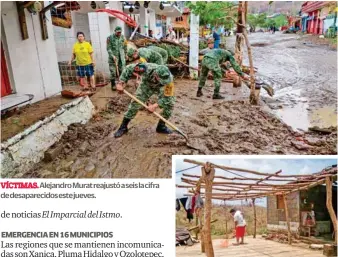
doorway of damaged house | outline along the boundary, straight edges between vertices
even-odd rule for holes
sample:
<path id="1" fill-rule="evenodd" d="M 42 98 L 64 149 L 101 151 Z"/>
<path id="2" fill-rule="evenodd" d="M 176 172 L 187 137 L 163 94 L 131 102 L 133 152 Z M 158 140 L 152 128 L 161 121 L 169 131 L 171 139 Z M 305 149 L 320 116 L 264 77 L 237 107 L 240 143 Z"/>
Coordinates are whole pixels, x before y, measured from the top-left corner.
<path id="1" fill-rule="evenodd" d="M 322 185 L 318 185 L 312 188 L 302 191 L 292 193 L 289 197 L 289 211 L 291 227 L 292 232 L 304 237 L 309 241 L 314 243 L 324 241 L 334 241 L 335 236 L 333 223 L 326 205 L 327 195 L 326 184 Z M 285 213 L 285 204 L 282 196 L 267 196 L 267 217 L 268 227 L 271 231 L 286 230 L 287 228 Z M 337 182 L 335 181 L 332 185 L 332 203 L 335 214 L 337 212 Z M 321 172 L 317 173 L 319 175 L 325 175 L 325 169 Z"/>

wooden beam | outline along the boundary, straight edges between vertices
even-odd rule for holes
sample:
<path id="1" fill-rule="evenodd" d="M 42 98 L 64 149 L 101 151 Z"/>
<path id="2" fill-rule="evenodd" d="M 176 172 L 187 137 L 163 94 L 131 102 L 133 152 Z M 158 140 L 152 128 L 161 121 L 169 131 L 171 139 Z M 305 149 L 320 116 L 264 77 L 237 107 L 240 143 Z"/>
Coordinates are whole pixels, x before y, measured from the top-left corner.
<path id="1" fill-rule="evenodd" d="M 42 34 L 42 38 L 43 40 L 47 40 L 49 38 L 48 33 L 46 18 L 46 12 L 47 12 L 54 7 L 60 3 L 59 1 L 55 1 L 45 7 L 44 8 L 44 3 L 45 2 L 41 1 L 42 7 L 43 8 L 39 14 L 41 28 Z"/>
<path id="2" fill-rule="evenodd" d="M 255 200 L 257 199 L 253 198 L 252 201 L 253 207 L 254 221 L 254 225 L 253 238 L 256 238 L 256 229 L 257 227 L 256 228 L 257 223 L 256 225 L 257 220 L 256 215 L 256 211 Z"/>
<path id="3" fill-rule="evenodd" d="M 215 176 L 215 179 L 231 180 L 248 180 L 257 181 L 261 181 L 261 178 L 252 178 L 234 177 L 229 177 L 219 176 Z M 297 180 L 295 179 L 281 179 L 275 178 L 277 179 L 269 179 L 269 181 L 273 181 L 288 182 L 297 182 Z M 181 175 L 184 177 L 188 177 L 197 178 L 201 177 L 199 175 L 185 174 L 185 173 Z M 311 182 L 311 180 L 308 180 L 308 182 Z"/>
<path id="4" fill-rule="evenodd" d="M 265 184 L 258 184 L 234 182 L 213 182 L 213 185 L 236 185 L 243 186 L 260 187 L 264 187 L 283 188 L 291 188 L 305 186 L 309 185 L 309 183 L 305 183 L 287 184 Z M 187 182 L 185 183 L 192 182 L 197 182 L 196 180 L 192 180 L 181 177 L 182 182 Z"/>
<path id="5" fill-rule="evenodd" d="M 289 192 L 288 193 L 288 194 L 298 191 L 307 190 L 314 187 L 318 185 L 321 185 L 326 183 L 326 179 L 327 177 L 332 178 L 332 180 L 336 179 L 337 178 L 337 174 L 333 174 L 329 175 L 324 178 L 309 184 L 305 186 L 299 187 L 301 188 L 294 189 Z"/>
<path id="6" fill-rule="evenodd" d="M 47 40 L 48 38 L 48 30 L 46 20 L 46 16 L 44 10 L 45 9 L 44 6 L 44 2 L 41 2 L 42 6 L 42 8 L 43 8 L 41 12 L 39 12 L 39 16 L 41 29 L 42 38 L 43 40 Z"/>
<path id="7" fill-rule="evenodd" d="M 304 178 L 308 178 L 312 176 L 310 175 L 281 175 L 279 174 L 277 175 L 269 173 L 265 173 L 251 170 L 244 169 L 232 167 L 222 165 L 218 165 L 214 164 L 210 163 L 213 167 L 225 170 L 232 170 L 237 171 L 254 174 L 256 175 L 269 176 L 277 177 L 292 178 L 297 177 Z M 186 162 L 194 164 L 203 166 L 205 163 L 193 160 L 185 159 L 184 158 L 184 162 Z"/>
<path id="8" fill-rule="evenodd" d="M 326 177 L 326 204 L 328 211 L 330 215 L 331 220 L 333 224 L 335 235 L 335 245 L 337 245 L 338 244 L 337 237 L 337 217 L 334 210 L 332 202 L 332 181 L 330 177 Z"/>
<path id="9" fill-rule="evenodd" d="M 203 227 L 203 214 L 202 210 L 198 212 L 199 220 L 199 230 L 201 234 L 201 252 L 204 253 L 205 253 L 205 237 Z"/>
<path id="10" fill-rule="evenodd" d="M 206 256 L 209 257 L 214 257 L 214 253 L 211 235 L 211 219 L 212 199 L 211 195 L 212 193 L 212 189 L 213 181 L 215 173 L 215 169 L 209 164 L 207 164 L 202 167 L 202 172 L 205 184 L 206 195 L 205 202 L 205 220 L 203 229 L 205 244 Z"/>
<path id="11" fill-rule="evenodd" d="M 285 215 L 287 224 L 288 236 L 288 244 L 290 244 L 290 246 L 292 242 L 291 241 L 291 232 L 290 221 L 288 208 L 287 197 L 284 193 L 283 195 L 283 199 L 285 207 Z"/>
<path id="12" fill-rule="evenodd" d="M 29 38 L 27 26 L 25 13 L 25 9 L 23 5 L 23 2 L 18 2 L 20 1 L 16 2 L 17 10 L 19 19 L 19 23 L 22 39 L 23 40 L 25 40 Z"/>
<path id="13" fill-rule="evenodd" d="M 23 8 L 26 8 L 30 6 L 36 2 L 34 1 L 26 1 L 22 4 Z"/>
<path id="14" fill-rule="evenodd" d="M 224 189 L 229 188 L 235 188 L 239 190 L 240 191 L 246 191 L 244 190 L 248 188 L 244 186 L 235 186 L 231 184 L 228 185 L 216 185 L 212 187 L 215 188 L 220 188 Z M 268 191 L 273 190 L 271 191 L 287 190 L 291 190 L 289 189 L 284 189 L 280 188 L 276 189 L 277 188 L 260 187 L 260 185 L 254 185 L 253 184 L 252 189 L 258 189 L 262 191 Z M 185 179 L 183 177 L 182 182 L 189 184 L 192 186 L 186 185 L 177 185 L 177 187 L 184 188 L 191 188 L 197 184 L 197 181 Z M 201 186 L 204 187 L 203 183 Z M 221 191 L 223 191 L 222 189 Z"/>

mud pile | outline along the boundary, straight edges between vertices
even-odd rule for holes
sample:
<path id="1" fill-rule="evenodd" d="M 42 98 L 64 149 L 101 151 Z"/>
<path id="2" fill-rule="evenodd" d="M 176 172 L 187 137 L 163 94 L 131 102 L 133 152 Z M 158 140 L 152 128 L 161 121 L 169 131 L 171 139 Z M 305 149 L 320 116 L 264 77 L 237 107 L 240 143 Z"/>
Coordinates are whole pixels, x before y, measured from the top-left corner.
<path id="1" fill-rule="evenodd" d="M 147 111 L 141 110 L 129 125 L 129 133 L 117 139 L 113 137 L 113 133 L 118 127 L 130 100 L 125 95 L 117 95 L 112 98 L 110 111 L 103 111 L 99 117 L 94 117 L 87 125 L 75 125 L 71 127 L 57 144 L 62 146 L 62 152 L 51 162 L 40 162 L 31 173 L 22 175 L 23 177 L 112 178 L 170 178 L 172 173 L 171 161 L 174 154 L 304 154 L 336 154 L 337 133 L 335 128 L 330 130 L 303 132 L 296 132 L 269 112 L 265 111 L 265 106 L 253 106 L 248 103 L 248 97 L 240 91 L 243 89 L 234 88 L 229 84 L 222 86 L 221 93 L 231 100 L 212 101 L 213 86 L 207 85 L 203 90 L 205 96 L 198 98 L 195 95 L 198 81 L 182 80 L 175 81 L 177 99 L 171 121 L 189 137 L 188 143 L 180 134 L 163 135 L 155 132 L 158 119 Z"/>
<path id="2" fill-rule="evenodd" d="M 126 106 L 130 103 L 130 99 L 128 96 L 124 95 L 116 95 L 118 96 L 113 96 L 111 100 L 109 101 L 108 106 L 108 111 L 110 112 L 119 114 L 125 112 L 126 110 Z"/>
<path id="3" fill-rule="evenodd" d="M 328 133 L 306 132 L 307 133 L 295 132 L 291 128 L 269 113 L 263 111 L 261 107 L 256 107 L 251 105 L 245 101 L 232 101 L 228 102 L 215 103 L 212 107 L 197 113 L 197 117 L 185 122 L 186 123 L 190 122 L 191 126 L 186 126 L 182 129 L 188 134 L 190 145 L 197 149 L 199 154 L 337 154 L 336 146 L 337 134 L 335 129 Z M 184 141 L 179 138 L 168 137 L 168 139 L 152 146 L 162 146 L 182 146 Z M 195 154 L 197 150 L 183 151 L 187 154 Z"/>

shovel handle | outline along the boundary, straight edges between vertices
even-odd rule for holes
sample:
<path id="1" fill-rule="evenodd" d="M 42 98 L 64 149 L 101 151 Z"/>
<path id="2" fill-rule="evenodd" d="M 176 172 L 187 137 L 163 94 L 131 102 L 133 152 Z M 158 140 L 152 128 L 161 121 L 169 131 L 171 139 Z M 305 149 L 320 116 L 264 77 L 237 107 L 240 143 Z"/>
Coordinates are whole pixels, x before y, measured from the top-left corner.
<path id="1" fill-rule="evenodd" d="M 180 134 L 187 140 L 188 140 L 187 136 L 179 129 L 176 126 L 156 112 L 153 112 L 153 114 L 163 121 L 175 130 Z M 123 90 L 123 92 L 135 101 L 147 109 L 149 108 L 141 101 L 127 91 L 125 90 Z"/>

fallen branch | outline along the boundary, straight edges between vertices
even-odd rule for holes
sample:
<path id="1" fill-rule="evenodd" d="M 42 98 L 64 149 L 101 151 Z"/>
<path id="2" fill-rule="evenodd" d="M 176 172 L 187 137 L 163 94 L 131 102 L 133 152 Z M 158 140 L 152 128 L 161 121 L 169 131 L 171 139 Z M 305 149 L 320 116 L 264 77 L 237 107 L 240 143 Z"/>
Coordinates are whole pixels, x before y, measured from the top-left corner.
<path id="1" fill-rule="evenodd" d="M 172 56 L 171 57 L 172 59 L 180 63 L 186 67 L 199 71 L 200 71 L 200 69 L 190 66 L 186 64 L 180 60 Z"/>
<path id="2" fill-rule="evenodd" d="M 186 49 L 187 49 L 188 51 L 189 47 L 179 43 L 177 43 L 173 41 L 165 39 L 161 39 L 161 42 L 164 43 L 175 45 Z"/>

